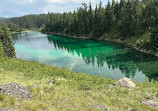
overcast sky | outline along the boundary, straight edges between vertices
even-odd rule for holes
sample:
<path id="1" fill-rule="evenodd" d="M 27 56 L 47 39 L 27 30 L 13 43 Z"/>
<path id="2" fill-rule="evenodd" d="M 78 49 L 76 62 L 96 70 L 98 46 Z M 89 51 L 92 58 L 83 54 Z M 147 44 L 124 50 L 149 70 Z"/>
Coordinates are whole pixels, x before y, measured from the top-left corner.
<path id="1" fill-rule="evenodd" d="M 82 3 L 87 3 L 87 5 L 90 1 L 92 4 L 94 9 L 95 4 L 100 2 L 100 0 L 0 0 L 0 17 L 12 17 L 21 16 L 29 14 L 38 14 L 51 12 L 59 12 L 72 11 L 76 9 L 77 9 L 77 7 L 81 6 Z M 105 6 L 108 1 L 109 0 L 102 0 L 103 6 Z"/>

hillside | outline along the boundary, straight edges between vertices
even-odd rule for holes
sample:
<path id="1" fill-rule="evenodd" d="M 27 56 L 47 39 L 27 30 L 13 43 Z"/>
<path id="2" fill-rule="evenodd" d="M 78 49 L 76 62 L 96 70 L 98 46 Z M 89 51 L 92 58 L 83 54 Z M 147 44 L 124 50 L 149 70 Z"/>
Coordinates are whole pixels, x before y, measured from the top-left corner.
<path id="1" fill-rule="evenodd" d="M 4 17 L 0 17 L 0 19 L 6 19 Z"/>
<path id="2" fill-rule="evenodd" d="M 115 83 L 115 80 L 108 79 L 81 73 L 75 73 L 68 70 L 64 68 L 60 68 L 38 63 L 36 62 L 31 62 L 18 59 L 14 58 L 9 58 L 4 56 L 3 49 L 4 48 L 0 47 L 0 90 L 2 88 L 1 84 L 16 83 L 21 84 L 29 89 L 31 95 L 31 99 L 21 99 L 14 96 L 8 96 L 0 92 L 0 110 L 9 108 L 14 109 L 18 111 L 64 111 L 66 110 L 71 111 L 73 110 L 82 111 L 86 110 L 91 111 L 100 111 L 104 110 L 115 111 L 125 111 L 129 110 L 144 111 L 144 109 L 148 111 L 158 111 L 158 100 L 157 96 L 158 88 L 157 86 L 158 82 L 154 82 L 136 83 L 136 88 L 132 89 L 127 88 L 116 85 L 111 85 Z M 53 80 L 53 82 L 49 83 L 50 80 Z"/>
<path id="3" fill-rule="evenodd" d="M 4 17 L 0 17 L 0 21 L 6 19 Z"/>
<path id="4" fill-rule="evenodd" d="M 17 59 L 11 59 L 0 57 L 0 84 L 11 83 L 19 83 L 25 86 L 29 87 L 32 95 L 32 99 L 26 100 L 20 100 L 14 97 L 7 96 L 0 94 L 0 107 L 2 108 L 9 107 L 17 109 L 17 111 L 27 110 L 34 111 L 38 111 L 43 110 L 47 111 L 58 110 L 62 111 L 63 110 L 76 110 L 80 111 L 87 110 L 100 110 L 102 109 L 97 109 L 92 105 L 99 104 L 105 106 L 108 110 L 113 111 L 118 111 L 137 110 L 142 111 L 145 109 L 154 111 L 158 110 L 157 108 L 153 108 L 145 105 L 140 102 L 143 99 L 149 98 L 153 95 L 156 95 L 158 90 L 157 86 L 157 82 L 155 83 L 149 82 L 141 83 L 137 83 L 137 89 L 131 90 L 126 88 L 122 88 L 118 86 L 114 86 L 108 85 L 113 83 L 116 81 L 112 80 L 89 75 L 87 74 L 77 74 L 70 71 L 64 68 L 60 68 L 49 66 L 35 62 L 30 62 Z M 48 82 L 50 79 L 56 80 L 53 86 L 49 85 Z"/>

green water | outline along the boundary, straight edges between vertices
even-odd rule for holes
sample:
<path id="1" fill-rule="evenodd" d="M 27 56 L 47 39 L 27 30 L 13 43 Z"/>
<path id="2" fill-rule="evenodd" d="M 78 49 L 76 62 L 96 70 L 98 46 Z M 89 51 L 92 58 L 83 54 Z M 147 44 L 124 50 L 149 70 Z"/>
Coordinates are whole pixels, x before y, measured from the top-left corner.
<path id="1" fill-rule="evenodd" d="M 124 77 L 128 77 L 138 82 L 143 82 L 147 80 L 158 80 L 158 58 L 157 58 L 153 56 L 141 53 L 123 45 L 111 43 L 109 42 L 102 42 L 90 40 L 75 39 L 62 37 L 60 36 L 55 36 L 32 31 L 32 32 L 23 33 L 11 35 L 15 44 L 16 53 L 16 57 L 21 59 L 33 61 L 38 61 L 38 62 L 47 64 L 60 67 L 65 67 L 75 72 L 80 72 L 92 74 L 97 75 L 108 78 L 117 79 L 123 78 Z"/>

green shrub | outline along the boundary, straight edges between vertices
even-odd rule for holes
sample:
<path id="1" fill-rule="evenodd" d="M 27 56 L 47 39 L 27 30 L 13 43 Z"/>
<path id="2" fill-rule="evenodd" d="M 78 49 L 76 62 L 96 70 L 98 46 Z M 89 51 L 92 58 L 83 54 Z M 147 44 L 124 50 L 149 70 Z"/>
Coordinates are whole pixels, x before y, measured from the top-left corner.
<path id="1" fill-rule="evenodd" d="M 4 52 L 2 42 L 0 40 L 0 57 L 3 57 L 5 55 Z"/>
<path id="2" fill-rule="evenodd" d="M 16 97 L 11 96 L 8 101 L 9 105 L 11 106 L 15 106 L 16 99 L 14 98 Z"/>
<path id="3" fill-rule="evenodd" d="M 5 100 L 5 96 L 1 93 L 0 94 L 0 101 L 4 101 Z"/>
<path id="4" fill-rule="evenodd" d="M 91 82 L 85 81 L 81 81 L 80 83 L 79 81 L 78 88 L 80 90 L 91 90 L 92 88 L 92 84 L 89 83 Z"/>

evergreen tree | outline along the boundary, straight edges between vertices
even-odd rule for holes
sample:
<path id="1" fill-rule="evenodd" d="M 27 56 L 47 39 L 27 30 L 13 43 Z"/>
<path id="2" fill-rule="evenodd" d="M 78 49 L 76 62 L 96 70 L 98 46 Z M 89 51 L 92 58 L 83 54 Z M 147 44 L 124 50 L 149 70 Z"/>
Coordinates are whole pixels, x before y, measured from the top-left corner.
<path id="1" fill-rule="evenodd" d="M 151 35 L 151 42 L 155 49 L 156 48 L 158 51 L 158 25 L 154 28 L 153 29 Z"/>
<path id="2" fill-rule="evenodd" d="M 158 51 L 158 14 L 155 21 L 155 24 L 152 30 L 151 37 L 150 35 L 151 42 L 154 48 L 156 48 Z"/>
<path id="3" fill-rule="evenodd" d="M 99 23 L 98 21 L 99 25 L 99 36 L 101 36 L 104 32 L 104 12 L 105 14 L 104 9 L 102 5 L 102 2 L 100 0 L 98 11 L 98 15 Z"/>
<path id="4" fill-rule="evenodd" d="M 6 26 L 2 26 L 1 30 L 0 31 L 0 39 L 2 43 L 4 51 L 4 52 L 7 56 L 11 58 L 14 57 L 15 57 L 15 51 L 11 38 L 10 38 L 8 30 Z"/>
<path id="5" fill-rule="evenodd" d="M 130 0 L 128 0 L 125 7 L 124 12 L 124 14 L 121 25 L 121 34 L 124 36 L 129 36 L 131 34 L 131 30 L 132 16 L 132 4 Z"/>
<path id="6" fill-rule="evenodd" d="M 94 17 L 91 3 L 89 4 L 88 17 L 88 28 L 89 28 L 88 32 L 89 34 L 93 32 L 93 24 L 94 22 L 93 21 Z"/>
<path id="7" fill-rule="evenodd" d="M 104 28 L 105 32 L 110 32 L 112 28 L 112 14 L 111 5 L 109 1 L 108 0 L 108 4 L 105 10 L 104 24 Z"/>
<path id="8" fill-rule="evenodd" d="M 113 22 L 112 20 L 113 24 L 112 26 L 113 30 L 118 31 L 119 29 L 119 20 L 120 10 L 118 0 L 115 4 L 113 3 L 114 4 L 113 7 Z"/>
<path id="9" fill-rule="evenodd" d="M 95 10 L 94 21 L 93 32 L 93 36 L 97 37 L 101 35 L 100 34 L 99 32 L 100 30 L 99 31 L 100 26 L 99 24 L 100 20 L 98 17 L 98 13 L 99 15 L 98 11 L 98 7 L 97 4 Z"/>

